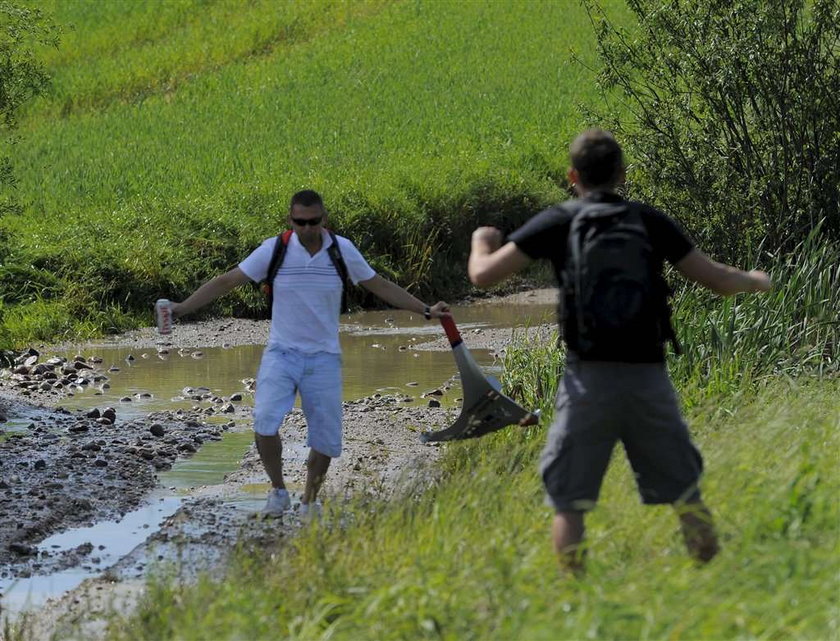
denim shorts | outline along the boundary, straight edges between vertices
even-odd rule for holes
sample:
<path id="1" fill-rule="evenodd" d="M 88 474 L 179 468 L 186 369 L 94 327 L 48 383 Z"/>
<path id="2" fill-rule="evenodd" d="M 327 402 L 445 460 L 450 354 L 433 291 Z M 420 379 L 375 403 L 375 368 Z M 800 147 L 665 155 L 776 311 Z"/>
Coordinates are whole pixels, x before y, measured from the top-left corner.
<path id="1" fill-rule="evenodd" d="M 325 352 L 308 353 L 270 345 L 264 351 L 257 377 L 254 413 L 254 429 L 257 434 L 268 436 L 276 435 L 289 411 L 293 408 L 298 391 L 307 423 L 307 446 L 329 457 L 338 457 L 342 450 L 342 366 L 340 354 Z"/>
<path id="2" fill-rule="evenodd" d="M 681 415 L 678 400 L 664 364 L 573 361 L 568 363 L 558 391 L 554 418 L 540 462 L 540 469 L 550 504 L 558 511 L 585 511 L 594 507 L 599 495 L 602 481 L 616 442 L 621 441 L 633 471 L 642 503 L 650 504 L 700 501 L 698 483 L 703 467 L 702 457 L 691 441 L 687 427 Z"/>

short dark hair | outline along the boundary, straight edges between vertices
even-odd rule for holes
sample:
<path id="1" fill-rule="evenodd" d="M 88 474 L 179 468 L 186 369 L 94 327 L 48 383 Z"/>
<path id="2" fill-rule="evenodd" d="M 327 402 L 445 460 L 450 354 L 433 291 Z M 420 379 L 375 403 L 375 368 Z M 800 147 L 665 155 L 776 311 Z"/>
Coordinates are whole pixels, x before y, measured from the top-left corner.
<path id="1" fill-rule="evenodd" d="M 578 173 L 581 183 L 588 187 L 614 186 L 618 179 L 623 166 L 623 154 L 620 146 L 611 133 L 601 129 L 593 128 L 583 132 L 574 140 L 570 148 L 571 165 Z"/>
<path id="2" fill-rule="evenodd" d="M 302 190 L 297 192 L 291 197 L 290 206 L 290 212 L 295 205 L 301 205 L 305 207 L 318 206 L 323 210 L 324 206 L 321 196 L 315 190 Z"/>

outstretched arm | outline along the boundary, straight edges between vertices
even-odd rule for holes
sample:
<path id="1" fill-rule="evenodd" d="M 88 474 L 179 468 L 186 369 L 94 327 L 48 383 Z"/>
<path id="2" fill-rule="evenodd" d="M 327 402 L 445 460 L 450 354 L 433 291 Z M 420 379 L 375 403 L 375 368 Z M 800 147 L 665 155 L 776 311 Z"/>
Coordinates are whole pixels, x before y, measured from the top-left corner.
<path id="1" fill-rule="evenodd" d="M 509 242 L 502 246 L 502 232 L 494 227 L 482 227 L 475 230 L 472 236 L 471 251 L 468 263 L 468 274 L 472 283 L 479 287 L 488 287 L 501 281 L 524 268 L 531 262 L 531 258 L 519 249 L 515 243 Z"/>
<path id="2" fill-rule="evenodd" d="M 173 317 L 179 317 L 194 312 L 235 288 L 250 281 L 248 277 L 238 266 L 225 273 L 218 276 L 203 284 L 191 295 L 181 303 L 173 303 L 172 307 Z"/>
<path id="3" fill-rule="evenodd" d="M 372 278 L 358 283 L 385 302 L 394 307 L 423 314 L 427 307 L 425 303 L 411 294 L 403 288 L 377 274 Z M 444 301 L 440 301 L 429 307 L 430 314 L 434 317 L 443 317 L 448 311 L 449 307 Z"/>
<path id="4" fill-rule="evenodd" d="M 772 285 L 768 274 L 759 270 L 743 271 L 734 267 L 713 261 L 698 249 L 694 249 L 675 265 L 678 270 L 689 279 L 722 296 L 727 296 L 743 292 L 764 292 L 769 290 Z"/>

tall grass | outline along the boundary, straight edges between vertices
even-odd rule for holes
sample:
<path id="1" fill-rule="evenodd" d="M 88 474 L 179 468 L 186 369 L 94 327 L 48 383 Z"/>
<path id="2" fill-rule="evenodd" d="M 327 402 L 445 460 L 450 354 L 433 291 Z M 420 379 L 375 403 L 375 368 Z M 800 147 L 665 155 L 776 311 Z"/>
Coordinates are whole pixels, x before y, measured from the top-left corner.
<path id="1" fill-rule="evenodd" d="M 773 291 L 760 295 L 740 295 L 719 301 L 698 288 L 682 288 L 675 304 L 674 321 L 686 354 L 669 362 L 671 373 L 685 388 L 693 390 L 687 402 L 696 402 L 701 396 L 714 397 L 733 394 L 742 385 L 767 376 L 836 375 L 840 370 L 840 247 L 822 242 L 817 228 L 791 255 L 747 259 L 749 265 L 762 264 L 767 268 L 774 282 Z"/>
<path id="2" fill-rule="evenodd" d="M 448 445 L 436 474 L 393 501 L 362 497 L 347 505 L 333 505 L 325 519 L 271 550 L 243 550 L 223 580 L 206 578 L 192 588 L 165 580 L 154 583 L 137 615 L 112 622 L 114 639 L 395 639 L 828 639 L 839 632 L 840 480 L 835 467 L 840 453 L 840 397 L 836 373 L 837 325 L 824 322 L 840 315 L 836 290 L 837 249 L 812 245 L 794 261 L 778 260 L 772 270 L 779 289 L 800 285 L 796 292 L 766 297 L 763 311 L 741 298 L 712 304 L 687 290 L 679 306 L 689 365 L 671 365 L 679 390 L 689 399 L 687 417 L 706 460 L 703 496 L 715 512 L 724 552 L 708 566 L 697 569 L 685 554 L 674 516 L 667 508 L 645 508 L 636 499 L 632 473 L 623 456 L 616 455 L 606 478 L 599 508 L 588 518 L 589 569 L 585 578 L 574 580 L 558 576 L 548 540 L 549 508 L 544 506 L 535 462 L 544 437 L 544 428 L 515 428 L 475 441 Z M 537 345 L 520 343 L 507 351 L 504 380 L 506 389 L 530 406 L 540 406 L 548 412 L 561 369 L 561 355 L 552 343 Z M 728 347 L 705 352 L 705 331 L 720 333 L 735 314 Z M 824 362 L 790 356 L 790 345 L 806 354 L 823 353 Z M 765 313 L 773 322 L 750 323 Z"/>

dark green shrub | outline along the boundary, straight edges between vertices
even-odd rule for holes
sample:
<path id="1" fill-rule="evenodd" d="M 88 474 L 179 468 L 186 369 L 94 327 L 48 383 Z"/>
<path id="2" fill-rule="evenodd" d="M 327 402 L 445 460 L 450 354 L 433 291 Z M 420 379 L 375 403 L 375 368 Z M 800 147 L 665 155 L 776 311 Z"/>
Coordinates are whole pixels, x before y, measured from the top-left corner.
<path id="1" fill-rule="evenodd" d="M 632 161 L 629 190 L 676 216 L 721 259 L 743 259 L 742 251 L 762 243 L 765 248 L 791 250 L 824 218 L 823 233 L 837 240 L 840 235 L 840 4 L 835 0 L 688 0 L 677 2 L 658 0 L 627 0 L 638 23 L 627 31 L 605 17 L 598 0 L 584 0 L 596 31 L 602 68 L 598 80 L 606 95 L 623 97 L 624 107 L 598 117 L 620 136 Z"/>

